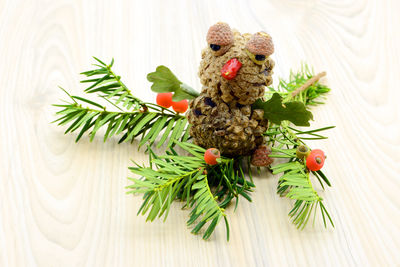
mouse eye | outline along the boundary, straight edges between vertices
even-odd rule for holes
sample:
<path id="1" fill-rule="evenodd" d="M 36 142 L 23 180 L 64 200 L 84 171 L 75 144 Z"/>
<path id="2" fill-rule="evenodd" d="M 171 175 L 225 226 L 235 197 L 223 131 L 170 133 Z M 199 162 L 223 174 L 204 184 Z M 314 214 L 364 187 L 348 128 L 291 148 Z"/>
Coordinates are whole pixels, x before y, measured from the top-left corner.
<path id="1" fill-rule="evenodd" d="M 274 51 L 274 47 L 272 42 L 272 38 L 267 34 L 263 32 L 259 32 L 259 33 L 254 34 L 247 43 L 246 46 L 246 50 L 245 50 L 249 57 L 255 64 L 262 65 L 266 60 Z"/>
<path id="2" fill-rule="evenodd" d="M 210 27 L 207 34 L 207 38 L 206 38 L 209 45 L 211 51 L 215 56 L 219 56 L 222 55 L 227 52 L 234 42 L 234 38 L 233 33 L 229 25 L 225 23 L 220 22 Z"/>
<path id="3" fill-rule="evenodd" d="M 210 44 L 210 48 L 214 51 L 216 51 L 220 50 L 221 46 L 219 45 L 214 44 Z"/>
<path id="4" fill-rule="evenodd" d="M 255 55 L 255 59 L 258 61 L 264 61 L 266 59 L 265 55 Z"/>
<path id="5" fill-rule="evenodd" d="M 258 54 L 256 55 L 252 53 L 247 49 L 245 49 L 245 51 L 249 57 L 255 64 L 259 65 L 263 65 L 266 60 L 266 57 L 267 56 Z"/>

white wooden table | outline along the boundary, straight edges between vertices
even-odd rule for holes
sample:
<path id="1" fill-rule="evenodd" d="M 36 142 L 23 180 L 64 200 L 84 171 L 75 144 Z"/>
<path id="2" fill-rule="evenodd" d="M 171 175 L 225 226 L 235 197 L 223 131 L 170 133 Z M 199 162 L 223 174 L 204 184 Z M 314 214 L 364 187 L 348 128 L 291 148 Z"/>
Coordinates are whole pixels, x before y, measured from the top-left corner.
<path id="1" fill-rule="evenodd" d="M 0 0 L 0 266 L 297 266 L 400 266 L 400 104 L 399 76 L 400 66 L 400 2 L 395 0 L 377 1 L 370 0 L 232 1 L 103 1 L 68 1 Z M 302 231 L 296 230 L 289 220 L 287 214 L 292 204 L 289 200 L 279 198 L 276 193 L 277 178 L 265 171 L 256 178 L 257 189 L 253 194 L 253 203 L 241 201 L 236 212 L 228 208 L 232 239 L 226 243 L 224 226 L 220 225 L 211 239 L 206 242 L 190 233 L 186 226 L 188 211 L 181 211 L 179 204 L 174 205 L 166 222 L 145 223 L 145 217 L 135 216 L 142 198 L 125 194 L 130 159 L 145 162 L 147 156 L 133 144 L 117 144 L 117 138 L 105 143 L 98 137 L 91 144 L 86 137 L 76 145 L 72 135 L 62 135 L 65 129 L 49 123 L 54 119 L 55 108 L 50 105 L 65 97 L 57 85 L 62 86 L 75 94 L 83 94 L 78 72 L 89 69 L 92 55 L 109 61 L 114 56 L 116 70 L 136 95 L 147 101 L 154 101 L 155 94 L 151 92 L 145 75 L 161 64 L 167 65 L 185 82 L 200 90 L 197 70 L 208 27 L 218 21 L 225 21 L 242 32 L 268 31 L 273 37 L 275 45 L 275 80 L 288 75 L 290 68 L 297 68 L 303 60 L 314 66 L 316 71 L 327 70 L 328 76 L 324 81 L 333 89 L 325 106 L 315 107 L 313 127 L 336 125 L 326 142 L 310 143 L 327 151 L 329 156 L 324 168 L 334 186 L 322 194 L 336 224 L 336 229 L 324 229 L 321 222 Z"/>

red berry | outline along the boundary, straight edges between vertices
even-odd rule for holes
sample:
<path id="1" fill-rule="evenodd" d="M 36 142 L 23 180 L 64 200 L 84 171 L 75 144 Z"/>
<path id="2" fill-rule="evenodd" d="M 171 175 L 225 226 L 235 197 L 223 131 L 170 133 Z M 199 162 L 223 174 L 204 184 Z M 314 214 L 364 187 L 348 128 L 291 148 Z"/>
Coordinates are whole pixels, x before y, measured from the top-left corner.
<path id="1" fill-rule="evenodd" d="M 175 112 L 182 113 L 186 112 L 186 111 L 188 108 L 188 101 L 189 100 L 185 99 L 183 100 L 182 100 L 178 102 L 174 102 L 172 103 L 172 107 Z"/>
<path id="2" fill-rule="evenodd" d="M 232 59 L 231 59 L 222 67 L 221 72 L 222 77 L 223 77 L 228 80 L 230 80 L 236 77 L 237 73 L 240 69 L 242 65 L 242 64 L 238 59 L 234 58 Z"/>
<path id="3" fill-rule="evenodd" d="M 171 107 L 172 103 L 173 103 L 172 98 L 173 93 L 167 92 L 169 93 L 159 93 L 156 98 L 156 103 L 160 106 L 167 108 Z"/>
<path id="4" fill-rule="evenodd" d="M 207 164 L 212 165 L 216 165 L 218 163 L 217 160 L 219 157 L 220 159 L 220 151 L 218 149 L 214 148 L 208 148 L 204 154 L 204 159 Z"/>
<path id="5" fill-rule="evenodd" d="M 325 156 L 323 151 L 319 149 L 313 149 L 315 150 L 311 150 L 310 154 L 307 156 L 306 161 L 306 165 L 309 170 L 313 171 L 317 171 L 321 169 L 323 167 L 325 159 Z"/>

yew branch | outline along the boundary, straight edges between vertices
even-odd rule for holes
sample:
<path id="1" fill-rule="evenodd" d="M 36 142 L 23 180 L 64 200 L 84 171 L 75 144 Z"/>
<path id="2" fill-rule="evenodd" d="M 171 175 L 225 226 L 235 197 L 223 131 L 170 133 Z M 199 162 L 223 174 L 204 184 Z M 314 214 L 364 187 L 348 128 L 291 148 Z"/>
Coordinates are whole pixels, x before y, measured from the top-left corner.
<path id="1" fill-rule="evenodd" d="M 326 75 L 326 72 L 322 72 L 312 77 L 306 82 L 301 86 L 294 91 L 292 92 L 291 96 L 294 97 L 315 83 L 320 79 Z"/>

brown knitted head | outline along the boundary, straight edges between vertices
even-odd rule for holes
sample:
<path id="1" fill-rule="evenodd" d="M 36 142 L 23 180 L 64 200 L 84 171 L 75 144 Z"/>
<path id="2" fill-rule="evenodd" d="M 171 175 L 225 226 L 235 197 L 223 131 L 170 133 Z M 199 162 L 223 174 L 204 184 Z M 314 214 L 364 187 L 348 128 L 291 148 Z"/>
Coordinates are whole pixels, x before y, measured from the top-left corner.
<path id="1" fill-rule="evenodd" d="M 268 122 L 263 118 L 264 111 L 259 109 L 252 109 L 251 104 L 264 95 L 265 87 L 272 83 L 272 70 L 275 63 L 266 55 L 262 62 L 254 60 L 253 54 L 246 49 L 246 45 L 251 40 L 252 34 L 241 34 L 224 23 L 218 23 L 209 29 L 207 36 L 208 47 L 202 51 L 202 59 L 200 64 L 199 75 L 203 88 L 200 96 L 190 102 L 190 109 L 187 116 L 191 126 L 190 133 L 195 143 L 207 149 L 213 147 L 219 149 L 222 155 L 228 156 L 251 155 L 255 149 L 264 143 L 263 134 L 267 128 Z M 227 62 L 235 58 L 241 63 L 241 67 L 236 68 L 234 77 L 230 80 L 220 74 L 223 67 L 230 66 Z M 256 46 L 262 48 L 265 46 Z"/>
<path id="2" fill-rule="evenodd" d="M 233 45 L 234 41 L 234 37 L 231 29 L 229 25 L 225 23 L 221 22 L 219 22 L 209 28 L 206 39 L 208 43 L 213 54 L 217 56 L 224 54 Z"/>

